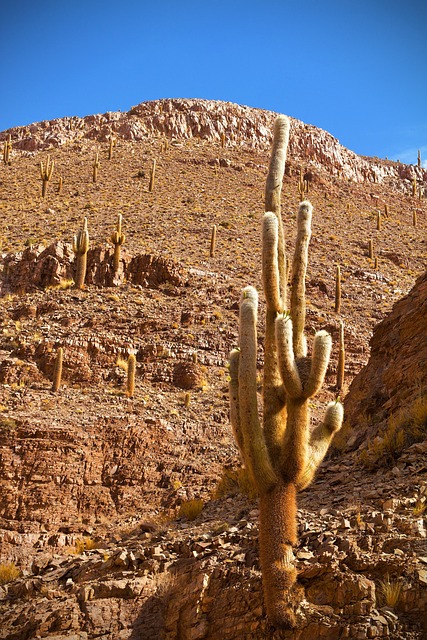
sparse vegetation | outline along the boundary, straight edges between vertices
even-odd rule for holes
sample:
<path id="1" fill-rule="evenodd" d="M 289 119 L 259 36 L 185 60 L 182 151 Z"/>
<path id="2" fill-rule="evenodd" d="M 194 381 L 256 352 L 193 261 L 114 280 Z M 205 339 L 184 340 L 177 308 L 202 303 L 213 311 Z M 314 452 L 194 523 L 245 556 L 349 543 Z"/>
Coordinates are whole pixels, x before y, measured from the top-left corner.
<path id="1" fill-rule="evenodd" d="M 390 580 L 388 575 L 385 580 L 379 582 L 380 588 L 380 594 L 382 598 L 385 605 L 391 608 L 395 608 L 399 602 L 402 590 L 402 585 L 401 581 L 397 580 Z"/>
<path id="2" fill-rule="evenodd" d="M 0 585 L 6 584 L 18 578 L 21 574 L 21 572 L 17 566 L 12 562 L 4 563 L 0 564 Z"/>
<path id="3" fill-rule="evenodd" d="M 178 517 L 188 519 L 186 520 L 192 521 L 196 519 L 201 513 L 203 509 L 204 505 L 204 501 L 200 499 L 192 499 L 181 503 L 178 512 Z"/>

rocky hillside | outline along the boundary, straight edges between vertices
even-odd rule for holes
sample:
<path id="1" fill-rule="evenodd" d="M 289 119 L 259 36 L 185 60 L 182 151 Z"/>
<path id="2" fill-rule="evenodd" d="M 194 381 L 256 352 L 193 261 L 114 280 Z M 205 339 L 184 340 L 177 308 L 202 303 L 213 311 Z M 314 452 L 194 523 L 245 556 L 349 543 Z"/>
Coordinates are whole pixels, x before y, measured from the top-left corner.
<path id="1" fill-rule="evenodd" d="M 307 181 L 314 214 L 307 283 L 307 335 L 323 327 L 333 335 L 334 347 L 324 389 L 312 409 L 314 425 L 322 417 L 325 403 L 336 397 L 338 325 L 343 319 L 347 352 L 344 390 L 348 424 L 314 484 L 300 496 L 298 564 L 300 589 L 305 593 L 297 632 L 280 632 L 268 627 L 263 608 L 257 544 L 257 505 L 235 476 L 239 465 L 228 419 L 227 358 L 237 341 L 237 311 L 240 289 L 250 283 L 260 288 L 260 223 L 274 114 L 227 103 L 195 100 L 163 100 L 140 105 L 127 112 L 43 122 L 1 133 L 0 140 L 13 142 L 10 163 L 0 166 L 2 230 L 0 332 L 0 581 L 0 638 L 25 639 L 233 638 L 423 638 L 427 603 L 426 476 L 422 393 L 409 418 L 391 421 L 391 453 L 381 445 L 387 424 L 425 383 L 425 334 L 426 202 L 427 173 L 419 167 L 355 156 L 327 133 L 293 119 L 287 168 L 282 190 L 283 216 L 289 250 L 293 247 L 300 171 Z M 89 231 L 88 274 L 84 290 L 72 289 L 75 266 L 71 240 L 87 217 Z M 113 247 L 110 240 L 119 213 L 123 216 L 124 242 L 118 272 L 112 272 Z M 131 352 L 138 358 L 134 398 L 126 397 L 126 359 Z M 64 350 L 62 385 L 57 393 L 51 391 L 52 371 L 59 346 Z M 342 266 L 342 303 L 339 315 L 333 311 L 336 263 Z M 43 198 L 39 163 L 46 167 L 48 156 L 55 167 Z M 401 441 L 398 434 L 410 421 L 414 438 Z M 212 225 L 217 227 L 216 250 L 210 255 Z M 261 312 L 259 369 L 263 365 Z M 373 240 L 374 258 L 369 258 L 368 241 Z M 96 153 L 100 164 L 93 180 Z"/>

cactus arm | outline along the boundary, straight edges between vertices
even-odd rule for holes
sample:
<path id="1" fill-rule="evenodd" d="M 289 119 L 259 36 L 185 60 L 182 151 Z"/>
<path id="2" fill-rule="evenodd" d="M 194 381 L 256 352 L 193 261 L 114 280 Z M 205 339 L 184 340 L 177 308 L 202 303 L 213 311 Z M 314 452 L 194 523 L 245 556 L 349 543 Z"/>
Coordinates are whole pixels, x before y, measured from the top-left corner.
<path id="1" fill-rule="evenodd" d="M 314 396 L 320 389 L 323 384 L 329 361 L 332 345 L 332 340 L 330 335 L 325 331 L 322 330 L 317 332 L 314 339 L 312 356 L 311 361 L 311 367 L 307 382 L 304 386 L 304 396 L 307 398 Z"/>
<path id="2" fill-rule="evenodd" d="M 336 402 L 331 402 L 327 406 L 323 423 L 314 429 L 310 438 L 307 463 L 303 473 L 298 477 L 297 488 L 298 491 L 305 489 L 311 483 L 316 471 L 323 459 L 336 432 L 339 431 L 342 425 L 344 409 L 342 403 Z"/>
<path id="3" fill-rule="evenodd" d="M 281 212 L 281 196 L 282 184 L 285 168 L 286 157 L 289 138 L 290 121 L 286 116 L 281 115 L 276 118 L 274 125 L 273 143 L 265 189 L 265 212 L 272 212 L 277 216 L 278 222 L 278 263 L 280 276 L 281 296 L 283 305 L 285 306 L 287 294 L 286 289 L 286 260 L 285 245 Z"/>
<path id="4" fill-rule="evenodd" d="M 238 447 L 243 464 L 245 464 L 244 439 L 240 420 L 239 405 L 239 388 L 238 379 L 239 371 L 240 349 L 233 349 L 230 354 L 229 361 L 229 388 L 230 410 L 230 419 L 236 443 Z"/>
<path id="5" fill-rule="evenodd" d="M 254 287 L 247 287 L 243 290 L 240 308 L 240 350 L 238 383 L 239 389 L 239 403 L 240 423 L 242 427 L 244 444 L 244 456 L 257 488 L 261 495 L 271 489 L 278 480 L 271 464 L 258 416 L 256 365 L 257 334 L 256 329 L 258 295 Z"/>
<path id="6" fill-rule="evenodd" d="M 264 231 L 268 246 L 263 249 L 263 276 L 267 305 L 265 335 L 263 395 L 263 424 L 265 441 L 273 464 L 279 457 L 284 433 L 286 426 L 286 406 L 282 391 L 282 384 L 278 364 L 278 359 L 275 335 L 275 321 L 278 312 L 282 312 L 286 306 L 287 298 L 287 273 L 284 235 L 281 214 L 281 194 L 289 135 L 290 122 L 286 116 L 279 115 L 274 124 L 273 143 L 265 191 L 265 204 Z M 273 213 L 278 223 L 273 223 L 270 219 Z"/>
<path id="7" fill-rule="evenodd" d="M 291 398 L 297 398 L 302 396 L 303 389 L 293 350 L 293 332 L 292 321 L 288 315 L 283 314 L 276 319 L 276 338 L 278 350 L 279 365 L 282 379 L 286 391 Z"/>
<path id="8" fill-rule="evenodd" d="M 278 219 L 276 215 L 271 212 L 264 213 L 262 232 L 262 265 L 263 285 L 267 308 L 278 313 L 283 312 L 283 302 L 281 296 L 281 291 L 280 274 L 278 256 Z"/>
<path id="9" fill-rule="evenodd" d="M 304 333 L 306 311 L 305 290 L 305 281 L 308 259 L 308 246 L 310 241 L 311 233 L 312 204 L 307 201 L 300 203 L 297 220 L 297 233 L 296 244 L 292 268 L 292 273 L 291 312 L 293 323 L 293 338 L 295 357 L 298 358 L 306 355 L 306 347 Z"/>
<path id="10" fill-rule="evenodd" d="M 298 478 L 303 472 L 307 464 L 309 441 L 309 432 L 310 414 L 307 400 L 295 399 L 288 399 L 287 406 L 287 425 L 285 435 L 283 442 L 280 464 L 281 473 L 284 480 L 289 481 L 296 482 Z"/>

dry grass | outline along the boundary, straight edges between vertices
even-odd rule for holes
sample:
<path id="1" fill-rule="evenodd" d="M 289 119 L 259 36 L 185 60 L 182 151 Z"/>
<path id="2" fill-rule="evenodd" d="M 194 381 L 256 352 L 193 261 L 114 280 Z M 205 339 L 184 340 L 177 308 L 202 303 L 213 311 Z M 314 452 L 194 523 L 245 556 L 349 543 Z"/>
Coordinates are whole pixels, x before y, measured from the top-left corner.
<path id="1" fill-rule="evenodd" d="M 380 582 L 380 594 L 385 605 L 392 608 L 396 607 L 399 601 L 402 589 L 402 584 L 397 580 L 390 581 L 390 579 L 388 575 L 385 580 Z"/>
<path id="2" fill-rule="evenodd" d="M 5 584 L 10 582 L 14 580 L 19 577 L 21 573 L 14 563 L 4 563 L 0 564 L 0 584 Z"/>
<path id="3" fill-rule="evenodd" d="M 99 545 L 96 541 L 89 537 L 85 537 L 81 538 L 77 538 L 75 542 L 74 547 L 71 547 L 70 552 L 72 554 L 79 555 L 86 551 L 97 549 Z"/>
<path id="4" fill-rule="evenodd" d="M 188 520 L 193 521 L 199 516 L 203 509 L 204 505 L 204 501 L 201 499 L 191 499 L 193 500 L 186 501 L 182 503 L 179 508 L 178 515 L 179 518 L 185 518 Z"/>

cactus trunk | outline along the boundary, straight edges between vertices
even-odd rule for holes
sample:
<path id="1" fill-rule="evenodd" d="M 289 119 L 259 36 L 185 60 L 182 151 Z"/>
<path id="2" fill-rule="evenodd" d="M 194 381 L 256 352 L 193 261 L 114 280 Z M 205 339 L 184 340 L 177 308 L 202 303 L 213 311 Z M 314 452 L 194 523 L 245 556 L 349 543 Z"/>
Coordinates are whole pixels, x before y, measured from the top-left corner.
<path id="1" fill-rule="evenodd" d="M 116 274 L 119 268 L 119 267 L 121 255 L 121 245 L 117 243 L 114 247 L 113 266 L 113 270 Z"/>
<path id="2" fill-rule="evenodd" d="M 260 511 L 259 522 L 259 545 L 265 605 L 270 622 L 276 627 L 295 628 L 294 601 L 292 593 L 296 577 L 296 569 L 294 563 L 293 548 L 297 542 L 297 510 L 295 485 L 291 482 L 279 481 L 271 491 L 260 497 L 259 507 Z"/>
<path id="3" fill-rule="evenodd" d="M 78 289 L 82 289 L 85 281 L 86 272 L 87 268 L 87 253 L 83 253 L 81 254 L 77 254 L 76 267 L 76 272 L 75 287 Z"/>

